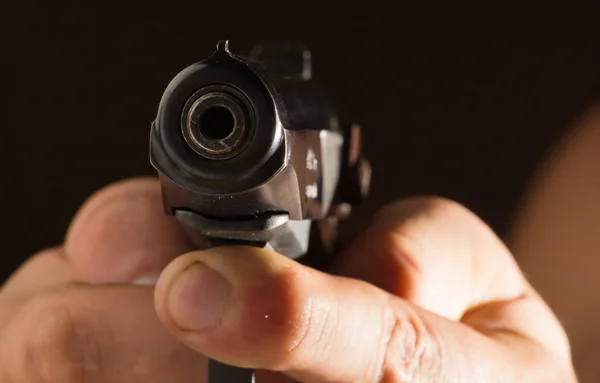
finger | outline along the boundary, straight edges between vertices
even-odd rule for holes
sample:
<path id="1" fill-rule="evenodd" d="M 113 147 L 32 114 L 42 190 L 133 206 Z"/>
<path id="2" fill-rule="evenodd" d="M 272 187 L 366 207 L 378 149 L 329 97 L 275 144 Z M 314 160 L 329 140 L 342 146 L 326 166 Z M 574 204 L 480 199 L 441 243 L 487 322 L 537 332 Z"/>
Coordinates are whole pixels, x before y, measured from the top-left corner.
<path id="1" fill-rule="evenodd" d="M 62 247 L 45 250 L 33 256 L 20 267 L 2 286 L 0 290 L 0 333 L 9 320 L 23 303 L 23 302 L 36 293 L 51 288 L 68 283 L 72 280 L 70 270 L 68 265 Z"/>
<path id="2" fill-rule="evenodd" d="M 65 257 L 64 250 L 62 247 L 56 247 L 39 252 L 26 261 L 4 284 L 0 290 L 0 300 L 5 299 L 8 297 L 15 298 L 32 294 L 41 291 L 46 288 L 60 285 L 68 282 L 72 280 L 71 273 Z"/>
<path id="3" fill-rule="evenodd" d="M 486 302 L 513 299 L 525 294 L 527 285 L 512 256 L 488 226 L 472 213 L 457 203 L 443 199 L 422 197 L 404 200 L 385 207 L 375 218 L 374 223 L 357 238 L 339 258 L 335 266 L 335 273 L 367 281 L 429 310 L 452 319 L 460 319 L 469 308 Z"/>
<path id="4" fill-rule="evenodd" d="M 155 294 L 155 302 L 159 316 L 169 329 L 186 344 L 204 354 L 228 364 L 283 372 L 299 381 L 322 382 L 357 381 L 364 382 L 387 381 L 447 381 L 451 378 L 463 382 L 499 381 L 543 381 L 537 379 L 564 374 L 565 363 L 555 363 L 553 356 L 529 339 L 502 329 L 485 329 L 491 336 L 412 305 L 365 282 L 327 275 L 305 267 L 274 253 L 254 248 L 230 247 L 186 254 L 170 264 L 159 279 Z"/>
<path id="5" fill-rule="evenodd" d="M 0 335 L 0 382 L 59 382 L 63 383 L 96 382 L 160 383 L 165 382 L 202 382 L 206 371 L 206 361 L 204 357 L 194 352 L 170 335 L 158 320 L 152 304 L 152 288 L 129 286 L 100 286 L 81 285 L 62 287 L 37 295 L 12 312 L 12 316 Z M 0 312 L 5 311 L 5 306 L 0 305 Z"/>
<path id="6" fill-rule="evenodd" d="M 466 208 L 452 201 L 434 197 L 418 197 L 399 201 L 384 208 L 375 218 L 374 222 L 340 257 L 334 267 L 337 272 L 346 276 L 367 281 L 428 310 L 451 319 L 459 320 L 478 328 L 503 328 L 518 332 L 535 340 L 560 354 L 563 359 L 570 358 L 569 344 L 563 329 L 548 306 L 527 282 L 510 252 L 502 242 L 484 222 Z"/>
<path id="7" fill-rule="evenodd" d="M 144 178 L 125 181 L 109 186 L 99 191 L 84 204 L 73 220 L 66 237 L 65 248 L 76 279 L 94 283 L 129 282 L 136 280 L 141 281 L 156 278 L 160 272 L 173 258 L 192 249 L 190 242 L 173 217 L 165 216 L 162 205 L 160 186 L 157 180 Z"/>
<path id="8" fill-rule="evenodd" d="M 152 291 L 140 288 L 116 286 L 110 287 L 93 287 L 81 284 L 73 285 L 70 268 L 62 248 L 54 248 L 39 253 L 22 265 L 0 290 L 0 382 L 34 382 L 59 381 L 63 383 L 87 381 L 94 382 L 165 382 L 172 378 L 182 382 L 202 382 L 206 366 L 205 358 L 190 350 L 168 334 L 157 318 L 152 303 Z"/>

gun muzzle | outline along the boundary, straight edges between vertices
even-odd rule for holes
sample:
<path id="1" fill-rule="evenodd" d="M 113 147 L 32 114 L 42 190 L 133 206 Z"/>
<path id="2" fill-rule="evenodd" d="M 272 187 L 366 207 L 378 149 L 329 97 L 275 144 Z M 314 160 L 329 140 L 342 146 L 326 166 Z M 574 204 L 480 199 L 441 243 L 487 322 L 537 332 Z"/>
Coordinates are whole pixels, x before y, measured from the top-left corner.
<path id="1" fill-rule="evenodd" d="M 260 44 L 252 50 L 250 58 L 229 52 L 227 41 L 221 41 L 211 56 L 190 65 L 174 77 L 163 94 L 151 132 L 150 159 L 160 175 L 166 213 L 171 214 L 186 210 L 208 217 L 228 218 L 251 217 L 262 214 L 285 213 L 293 220 L 324 219 L 340 198 L 349 203 L 364 194 L 360 190 L 352 195 L 352 201 L 346 198 L 363 177 L 357 172 L 358 156 L 349 129 L 340 127 L 336 110 L 326 91 L 311 79 L 310 52 L 299 45 Z"/>
<path id="2" fill-rule="evenodd" d="M 176 217 L 197 248 L 202 249 L 225 245 L 242 245 L 268 248 L 294 259 L 304 256 L 302 261 L 322 270 L 328 267 L 335 237 L 337 220 L 349 212 L 349 206 L 362 201 L 368 191 L 370 169 L 361 152 L 360 130 L 357 126 L 339 125 L 336 111 L 326 92 L 311 79 L 310 52 L 303 47 L 291 44 L 259 44 L 252 50 L 249 58 L 229 52 L 227 41 L 221 41 L 212 55 L 187 67 L 172 80 L 163 94 L 151 131 L 150 160 L 159 173 L 165 213 Z M 253 370 L 229 366 L 215 360 L 209 360 L 208 379 L 210 383 L 254 383 Z"/>
<path id="3" fill-rule="evenodd" d="M 252 107 L 245 101 L 246 97 L 233 87 L 226 85 L 210 85 L 199 90 L 188 100 L 183 110 L 181 123 L 182 133 L 188 146 L 198 154 L 206 158 L 214 160 L 222 160 L 231 158 L 244 151 L 252 139 L 253 128 L 254 124 Z"/>

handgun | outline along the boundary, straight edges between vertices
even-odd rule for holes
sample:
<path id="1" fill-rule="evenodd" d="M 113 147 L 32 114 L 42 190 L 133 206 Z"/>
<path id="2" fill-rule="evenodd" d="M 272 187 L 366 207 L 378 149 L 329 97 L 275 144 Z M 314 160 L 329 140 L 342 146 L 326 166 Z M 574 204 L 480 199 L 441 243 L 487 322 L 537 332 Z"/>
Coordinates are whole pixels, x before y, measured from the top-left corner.
<path id="1" fill-rule="evenodd" d="M 320 270 L 327 270 L 331 263 L 336 244 L 338 222 L 348 217 L 353 206 L 360 204 L 368 195 L 372 168 L 362 152 L 360 126 L 341 121 L 331 99 L 312 77 L 311 52 L 300 44 L 284 43 L 260 43 L 245 56 L 232 54 L 228 40 L 220 40 L 212 55 L 185 68 L 173 78 L 162 95 L 150 135 L 150 162 L 157 172 L 161 187 L 165 214 L 176 217 L 198 250 L 227 245 L 248 245 L 266 248 Z M 227 365 L 211 359 L 208 368 L 208 383 L 249 383 L 254 381 L 253 370 Z"/>

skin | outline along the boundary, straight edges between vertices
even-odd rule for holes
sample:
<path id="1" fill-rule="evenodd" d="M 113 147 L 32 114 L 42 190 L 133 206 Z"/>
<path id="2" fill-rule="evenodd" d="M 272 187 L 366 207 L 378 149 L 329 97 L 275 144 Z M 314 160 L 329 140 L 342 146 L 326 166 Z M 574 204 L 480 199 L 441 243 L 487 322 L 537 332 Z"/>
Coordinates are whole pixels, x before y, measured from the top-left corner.
<path id="1" fill-rule="evenodd" d="M 258 369 L 258 383 L 309 382 L 511 382 L 576 383 L 569 342 L 561 323 L 530 282 L 539 287 L 566 323 L 578 353 L 594 321 L 573 303 L 573 297 L 594 301 L 586 284 L 569 283 L 557 288 L 556 275 L 565 272 L 565 280 L 577 280 L 581 275 L 591 285 L 596 274 L 582 272 L 585 258 L 576 256 L 600 248 L 599 237 L 585 228 L 597 223 L 600 199 L 581 199 L 581 187 L 570 175 L 578 174 L 591 196 L 600 194 L 597 166 L 581 167 L 594 159 L 598 164 L 600 141 L 600 116 L 587 119 L 577 138 L 565 145 L 567 154 L 557 157 L 532 189 L 509 244 L 528 274 L 526 279 L 509 250 L 479 218 L 455 202 L 433 197 L 409 198 L 384 207 L 349 247 L 340 255 L 334 268 L 327 274 L 306 267 L 272 252 L 252 248 L 232 247 L 199 252 L 193 249 L 174 220 L 163 215 L 159 185 L 155 179 L 134 179 L 110 186 L 93 195 L 75 216 L 62 245 L 35 255 L 0 289 L 0 381 L 4 383 L 70 382 L 202 382 L 206 371 L 206 355 L 226 363 Z M 574 201 L 590 207 L 573 210 Z M 571 222 L 556 226 L 550 222 Z"/>

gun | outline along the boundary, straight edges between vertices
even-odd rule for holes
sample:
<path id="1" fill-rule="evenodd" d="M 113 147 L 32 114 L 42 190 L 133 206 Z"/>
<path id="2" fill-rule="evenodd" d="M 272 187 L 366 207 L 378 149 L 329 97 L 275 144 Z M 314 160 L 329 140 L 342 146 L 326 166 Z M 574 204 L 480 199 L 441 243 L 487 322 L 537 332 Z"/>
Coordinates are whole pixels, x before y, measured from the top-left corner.
<path id="1" fill-rule="evenodd" d="M 246 57 L 231 53 L 228 40 L 221 40 L 210 57 L 189 66 L 174 77 L 164 92 L 150 133 L 150 162 L 157 171 L 161 187 L 165 214 L 175 216 L 198 249 L 227 245 L 248 245 L 267 248 L 321 270 L 329 268 L 336 243 L 338 221 L 349 216 L 352 206 L 361 203 L 368 194 L 371 175 L 370 165 L 362 153 L 360 128 L 355 124 L 341 124 L 332 101 L 312 78 L 311 53 L 304 46 L 292 44 L 258 44 Z M 254 381 L 253 370 L 226 365 L 209 359 L 208 383 L 248 383 Z"/>

